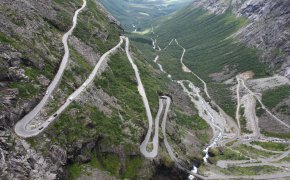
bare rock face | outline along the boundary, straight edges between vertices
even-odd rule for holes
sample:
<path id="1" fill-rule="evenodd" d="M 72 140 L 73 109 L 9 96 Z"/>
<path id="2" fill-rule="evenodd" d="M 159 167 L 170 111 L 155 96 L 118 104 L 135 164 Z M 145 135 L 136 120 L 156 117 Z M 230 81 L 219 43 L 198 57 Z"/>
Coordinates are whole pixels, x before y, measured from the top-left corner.
<path id="1" fill-rule="evenodd" d="M 227 10 L 229 6 L 229 0 L 196 0 L 198 1 L 194 1 L 193 4 L 194 7 L 203 7 L 210 11 L 211 12 L 216 14 L 220 14 L 225 13 L 226 9 Z"/>
<path id="2" fill-rule="evenodd" d="M 237 16 L 246 16 L 251 22 L 248 26 L 241 30 L 237 34 L 237 38 L 244 42 L 250 46 L 263 50 L 263 60 L 270 63 L 273 68 L 276 68 L 282 65 L 281 72 L 282 75 L 286 75 L 287 71 L 287 66 L 290 65 L 287 59 L 290 55 L 290 29 L 289 25 L 290 21 L 290 2 L 285 0 L 273 1 L 260 0 L 258 1 L 247 1 L 238 9 L 236 11 Z"/>
<path id="3" fill-rule="evenodd" d="M 101 171 L 97 169 L 90 169 L 88 170 L 90 173 L 86 175 L 83 175 L 77 179 L 80 180 L 89 180 L 96 179 L 96 177 L 97 177 L 102 180 L 117 180 L 117 178 L 111 176 L 106 172 Z"/>
<path id="4" fill-rule="evenodd" d="M 50 82 L 50 80 L 43 75 L 40 75 L 38 78 L 39 83 L 43 86 L 48 86 Z"/>
<path id="5" fill-rule="evenodd" d="M 32 148 L 30 146 L 27 142 L 16 137 L 8 131 L 4 131 L 4 129 L 1 129 L 0 148 L 0 179 L 21 179 L 25 180 L 32 179 L 55 179 L 58 171 L 63 171 L 57 163 L 60 162 L 59 158 L 55 159 L 44 156 L 37 152 Z M 55 156 L 58 157 L 63 157 L 61 152 L 59 150 Z M 54 155 L 54 152 L 50 153 Z"/>
<path id="6" fill-rule="evenodd" d="M 116 19 L 113 15 L 109 13 L 101 3 L 97 1 L 96 2 L 95 0 L 96 4 L 101 11 L 106 14 L 107 17 L 110 22 L 119 26 L 121 26 L 121 23 L 117 20 Z"/>
<path id="7" fill-rule="evenodd" d="M 50 83 L 54 74 L 58 68 L 63 52 L 63 45 L 61 41 L 61 37 L 66 30 L 71 26 L 71 20 L 75 11 L 78 7 L 74 2 L 68 1 L 61 1 L 72 5 L 64 8 L 52 0 L 17 0 L 13 1 L 7 0 L 2 0 L 0 4 L 1 13 L 0 14 L 0 179 L 45 179 L 50 180 L 66 174 L 66 170 L 64 168 L 67 164 L 67 150 L 55 145 L 46 148 L 44 152 L 30 146 L 28 142 L 16 136 L 13 128 L 16 122 L 33 109 L 40 99 L 45 89 Z M 94 66 L 100 54 L 93 52 L 92 48 L 84 43 L 78 41 L 75 37 L 72 41 L 73 47 L 87 59 L 90 65 Z M 27 91 L 33 88 L 37 91 L 31 93 Z"/>
<path id="8" fill-rule="evenodd" d="M 236 39 L 246 44 L 250 47 L 254 47 L 259 49 L 263 52 L 262 56 L 262 60 L 270 64 L 273 69 L 277 69 L 280 74 L 286 76 L 290 74 L 290 64 L 289 60 L 290 54 L 290 29 L 289 25 L 290 21 L 290 1 L 284 0 L 271 1 L 265 0 L 235 0 L 231 1 L 227 0 L 196 0 L 193 4 L 194 7 L 201 7 L 206 9 L 213 13 L 218 14 L 225 13 L 227 9 L 231 8 L 233 14 L 234 14 L 238 17 L 246 17 L 249 22 L 247 26 L 241 29 L 235 35 Z"/>

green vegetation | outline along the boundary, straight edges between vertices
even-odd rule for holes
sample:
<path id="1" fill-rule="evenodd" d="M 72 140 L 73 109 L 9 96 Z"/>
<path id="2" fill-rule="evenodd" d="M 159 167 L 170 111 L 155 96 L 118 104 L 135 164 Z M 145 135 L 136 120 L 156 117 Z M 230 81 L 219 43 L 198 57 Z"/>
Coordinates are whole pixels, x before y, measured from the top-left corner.
<path id="1" fill-rule="evenodd" d="M 87 164 L 84 164 L 74 163 L 68 167 L 68 171 L 69 173 L 70 179 L 77 179 L 80 175 L 87 174 L 89 175 L 89 170 L 87 170 L 88 167 L 92 168 L 96 168 L 101 170 L 106 171 L 111 175 L 117 177 L 119 176 L 119 172 L 121 165 L 121 164 L 120 160 L 118 156 L 114 154 L 102 154 L 101 156 L 97 157 L 96 154 L 92 154 L 92 152 L 89 153 L 91 153 L 93 157 L 91 161 Z"/>
<path id="2" fill-rule="evenodd" d="M 281 113 L 286 115 L 290 115 L 290 107 L 286 105 L 283 105 L 277 108 L 279 109 L 277 111 Z"/>
<path id="3" fill-rule="evenodd" d="M 210 134 L 206 132 L 202 132 L 198 134 L 197 137 L 199 138 L 200 142 L 204 143 L 208 143 L 209 142 L 211 137 L 207 134 Z"/>
<path id="4" fill-rule="evenodd" d="M 120 179 L 134 179 L 138 173 L 138 171 L 143 163 L 143 159 L 139 156 L 130 156 L 126 157 L 126 161 L 125 162 L 121 162 L 120 158 L 118 155 L 110 153 L 101 153 L 95 154 L 95 152 L 88 152 L 91 154 L 92 158 L 90 162 L 86 164 L 72 163 L 74 164 L 69 165 L 68 170 L 70 179 L 76 179 L 81 175 L 85 174 L 90 175 L 90 170 L 88 169 L 97 169 L 108 172 L 109 175 L 116 177 Z"/>
<path id="5" fill-rule="evenodd" d="M 118 26 L 108 21 L 104 13 L 98 8 L 96 8 L 96 2 L 93 1 L 95 0 L 88 0 L 87 2 L 87 6 L 88 10 L 81 13 L 80 16 L 80 21 L 78 21 L 78 25 L 74 31 L 73 34 L 84 42 L 92 47 L 97 51 L 95 52 L 101 52 L 103 53 L 109 50 L 112 46 L 116 45 L 119 39 L 119 34 L 120 30 Z"/>
<path id="6" fill-rule="evenodd" d="M 256 106 L 256 113 L 257 117 L 260 117 L 266 112 L 262 107 L 260 103 L 259 102 Z"/>
<path id="7" fill-rule="evenodd" d="M 22 98 L 30 98 L 34 96 L 39 95 L 40 89 L 40 87 L 36 85 L 31 84 L 33 83 L 19 82 L 13 82 L 9 84 L 9 87 L 12 88 L 17 88 L 19 91 L 19 97 Z"/>
<path id="8" fill-rule="evenodd" d="M 9 39 L 4 33 L 0 32 L 0 42 L 3 43 L 8 43 L 11 41 Z"/>
<path id="9" fill-rule="evenodd" d="M 94 107 L 90 107 L 88 103 L 84 106 L 81 106 L 75 103 L 73 103 L 66 111 L 66 112 L 59 116 L 59 120 L 54 123 L 50 130 L 53 132 L 52 139 L 59 142 L 65 140 L 66 143 L 70 144 L 74 142 L 79 139 L 86 138 L 94 137 L 100 134 L 108 135 L 108 139 L 110 139 L 112 144 L 120 143 L 123 137 L 123 135 L 121 127 L 121 123 L 118 115 L 114 113 L 111 117 L 106 116 L 106 115 L 98 110 Z M 91 122 L 94 126 L 97 125 L 95 128 L 91 128 L 85 125 Z M 73 117 L 71 114 L 72 112 L 77 112 Z M 62 129 L 66 129 L 65 133 Z"/>
<path id="10" fill-rule="evenodd" d="M 238 151 L 243 155 L 250 158 L 254 158 L 253 159 L 261 157 L 261 158 L 270 157 L 276 154 L 273 153 L 259 150 L 258 150 L 250 146 L 248 146 L 244 144 L 241 145 L 233 149 L 237 151 Z"/>
<path id="11" fill-rule="evenodd" d="M 69 5 L 73 3 L 73 5 L 81 6 L 82 2 L 82 0 L 72 0 L 69 2 L 61 0 L 53 0 L 53 2 L 64 5 Z"/>
<path id="12" fill-rule="evenodd" d="M 128 60 L 127 59 L 126 55 L 119 53 L 111 56 L 110 60 L 108 64 L 110 68 L 102 74 L 103 75 L 94 82 L 96 86 L 101 88 L 110 95 L 114 96 L 121 102 L 125 103 L 124 107 L 132 108 L 131 113 L 133 109 L 133 111 L 138 112 L 138 114 L 145 118 L 145 109 L 143 105 L 142 100 L 138 92 L 134 72 Z"/>
<path id="13" fill-rule="evenodd" d="M 132 112 L 132 110 L 135 112 L 136 116 L 141 116 L 143 120 L 146 118 L 145 113 L 145 109 L 141 97 L 138 92 L 137 87 L 137 83 L 135 79 L 135 75 L 133 70 L 125 54 L 117 53 L 111 57 L 108 63 L 110 70 L 104 72 L 100 78 L 95 81 L 95 86 L 100 87 L 110 95 L 115 96 L 120 102 L 124 103 L 124 107 L 127 108 L 126 112 Z M 137 55 L 139 54 L 134 52 L 134 61 L 138 66 L 140 74 L 151 108 L 153 112 L 156 112 L 158 105 L 158 101 L 159 97 L 158 93 L 165 92 L 167 91 L 167 87 L 166 87 L 164 82 L 161 82 L 161 80 L 165 79 L 156 74 L 154 70 L 148 65 L 141 63 L 140 59 L 143 57 Z"/>
<path id="14" fill-rule="evenodd" d="M 215 101 L 224 111 L 225 112 L 232 117 L 235 117 L 236 105 L 237 105 L 236 103 L 231 97 L 232 91 L 231 93 L 230 86 L 228 85 L 216 83 L 211 83 L 209 84 L 208 85 L 208 89 L 210 94 L 214 99 Z M 203 97 L 205 97 L 204 95 Z"/>
<path id="15" fill-rule="evenodd" d="M 212 82 L 209 76 L 211 74 L 224 71 L 228 69 L 231 71 L 242 72 L 251 70 L 255 73 L 256 77 L 263 77 L 269 74 L 269 68 L 259 62 L 258 56 L 259 52 L 244 45 L 229 37 L 247 24 L 245 18 L 236 18 L 229 12 L 219 15 L 211 14 L 204 10 L 198 8 L 194 9 L 188 8 L 173 14 L 156 23 L 155 32 L 159 35 L 157 41 L 161 48 L 163 48 L 168 45 L 172 38 L 177 38 L 180 44 L 187 50 L 184 57 L 184 63 L 194 72 L 204 79 L 208 84 L 210 93 L 215 101 L 230 116 L 234 117 L 236 103 L 230 96 L 231 92 L 228 85 Z M 160 57 L 159 62 L 162 64 L 165 71 L 172 75 L 174 79 L 186 79 L 190 80 L 201 87 L 201 83 L 192 74 L 183 72 L 181 69 L 180 58 L 183 50 L 174 43 L 164 51 L 158 52 Z M 135 40 L 136 45 L 144 52 L 151 61 L 154 59 L 153 51 L 150 42 L 150 38 L 151 34 L 147 34 L 143 36 L 132 35 L 132 40 Z"/>
<path id="16" fill-rule="evenodd" d="M 102 167 L 106 170 L 112 175 L 117 176 L 119 173 L 120 165 L 120 161 L 118 156 L 117 155 L 109 154 L 107 155 L 104 156 L 106 157 L 102 157 Z"/>
<path id="17" fill-rule="evenodd" d="M 84 174 L 84 167 L 82 165 L 75 163 L 71 165 L 68 167 L 68 172 L 71 180 L 76 180 L 83 172 Z"/>
<path id="18" fill-rule="evenodd" d="M 112 46 L 116 44 L 119 39 L 119 34 L 120 30 L 118 26 L 111 23 L 107 19 L 106 15 L 98 8 L 96 8 L 96 2 L 93 0 L 87 0 L 87 9 L 86 9 L 80 13 L 78 19 L 78 23 L 76 27 L 73 32 L 74 35 L 94 49 L 97 52 L 101 52 L 103 53 L 109 50 Z M 61 31 L 65 31 L 68 30 L 72 23 L 72 14 L 65 10 L 65 7 L 69 7 L 75 9 L 80 8 L 82 4 L 82 0 L 74 0 L 69 2 L 58 0 L 54 0 L 54 3 L 58 4 L 58 6 L 61 6 L 62 10 L 58 11 L 57 17 L 57 21 L 46 19 L 53 27 L 55 27 Z"/>
<path id="19" fill-rule="evenodd" d="M 234 118 L 236 103 L 230 96 L 231 92 L 228 85 L 213 82 L 209 77 L 210 74 L 223 71 L 226 69 L 233 71 L 241 72 L 251 70 L 255 73 L 257 77 L 263 77 L 269 74 L 269 69 L 264 65 L 259 62 L 257 51 L 246 47 L 242 44 L 234 41 L 230 36 L 242 27 L 247 24 L 246 20 L 242 18 L 236 18 L 229 12 L 220 15 L 210 14 L 206 11 L 201 9 L 196 9 L 186 8 L 186 9 L 171 15 L 167 18 L 165 18 L 159 22 L 156 31 L 159 36 L 157 39 L 158 44 L 163 48 L 168 45 L 172 38 L 177 38 L 179 42 L 187 51 L 184 57 L 184 63 L 194 72 L 203 78 L 208 84 L 210 93 L 215 101 L 228 114 Z M 172 79 L 186 79 L 190 80 L 201 87 L 201 82 L 189 73 L 182 72 L 181 67 L 180 58 L 182 53 L 182 49 L 174 43 L 164 51 L 158 52 L 160 57 L 159 60 L 165 70 L 174 77 Z M 150 34 L 142 36 L 130 35 L 136 44 L 147 56 L 152 61 L 154 58 L 152 44 L 150 44 Z"/>
<path id="20" fill-rule="evenodd" d="M 261 158 L 268 157 L 269 157 L 276 154 L 273 153 L 260 150 L 258 150 L 250 146 L 244 145 L 246 144 L 243 144 L 239 146 L 233 149 L 237 151 L 238 151 L 243 155 L 247 157 L 254 158 L 263 157 Z"/>
<path id="21" fill-rule="evenodd" d="M 201 76 L 205 81 L 210 81 L 208 75 L 213 73 L 220 72 L 227 66 L 240 72 L 251 70 L 259 77 L 267 75 L 268 69 L 258 61 L 257 52 L 253 49 L 247 48 L 243 45 L 234 41 L 230 36 L 242 27 L 246 25 L 246 20 L 242 18 L 236 18 L 229 12 L 220 15 L 210 14 L 206 11 L 198 8 L 194 9 L 188 8 L 172 15 L 169 19 L 165 18 L 163 22 L 161 22 L 156 31 L 159 36 L 158 40 L 163 48 L 165 47 L 170 40 L 175 37 L 183 47 L 187 49 L 184 59 L 185 64 L 194 72 Z"/>
<path id="22" fill-rule="evenodd" d="M 185 79 L 189 80 L 195 84 L 196 85 L 200 85 L 201 87 L 201 82 L 193 75 L 191 73 L 183 72 L 182 70 L 182 66 L 180 60 L 183 51 L 180 47 L 175 44 L 177 43 L 172 43 L 172 45 L 167 47 L 166 51 L 163 51 L 159 53 L 159 61 L 160 63 L 166 71 L 168 73 L 172 75 L 173 79 L 179 80 L 183 80 Z M 169 42 L 170 41 L 166 42 L 169 43 Z"/>
<path id="23" fill-rule="evenodd" d="M 158 66 L 152 61 L 154 60 L 156 56 L 156 52 L 153 50 L 152 45 L 152 41 L 149 37 L 136 35 L 132 34 L 126 34 L 130 39 L 131 44 L 136 47 L 142 51 L 142 53 L 147 61 L 148 62 L 155 68 L 158 69 Z"/>
<path id="24" fill-rule="evenodd" d="M 279 161 L 280 162 L 285 162 L 290 163 L 290 155 L 288 155 L 288 156 Z"/>
<path id="25" fill-rule="evenodd" d="M 80 55 L 75 49 L 71 48 L 70 48 L 71 58 L 74 62 L 74 66 L 72 68 L 70 72 L 76 74 L 77 76 L 81 76 L 84 80 L 88 78 L 89 75 L 93 69 L 93 68 L 82 55 Z M 67 75 L 67 78 L 72 78 L 71 75 Z"/>
<path id="26" fill-rule="evenodd" d="M 279 104 L 282 100 L 288 97 L 290 97 L 290 85 L 284 85 L 286 86 L 281 86 L 277 88 L 265 91 L 263 94 L 263 98 L 262 100 L 266 107 L 273 108 Z"/>
<path id="27" fill-rule="evenodd" d="M 189 116 L 181 112 L 176 110 L 175 113 L 177 117 L 177 123 L 184 126 L 191 130 L 203 130 L 209 128 L 209 125 L 205 122 L 206 121 L 199 116 L 200 115 Z"/>
<path id="28" fill-rule="evenodd" d="M 236 166 L 238 167 L 231 167 L 227 169 L 223 169 L 222 172 L 228 175 L 246 176 L 250 176 L 259 175 L 270 174 L 279 171 L 280 169 L 276 167 L 270 166 L 258 166 L 244 167 L 240 167 Z"/>
<path id="29" fill-rule="evenodd" d="M 283 133 L 279 133 L 264 131 L 262 131 L 262 134 L 269 137 L 275 137 L 283 139 L 290 139 L 290 135 L 288 132 L 287 134 Z"/>
<path id="30" fill-rule="evenodd" d="M 40 71 L 37 69 L 36 69 L 29 67 L 24 67 L 25 71 L 25 75 L 31 79 L 36 80 L 39 75 L 40 75 Z"/>
<path id="31" fill-rule="evenodd" d="M 256 145 L 263 147 L 262 148 L 269 150 L 278 151 L 286 151 L 288 148 L 288 146 L 284 144 L 271 142 L 260 142 L 257 141 L 250 143 Z"/>
<path id="32" fill-rule="evenodd" d="M 124 167 L 125 168 L 124 171 L 120 171 L 121 165 L 121 163 L 119 157 L 115 155 L 111 154 L 107 154 L 97 157 L 96 156 L 90 161 L 89 165 L 94 168 L 97 168 L 101 170 L 109 172 L 112 175 L 116 177 L 120 177 L 122 179 L 134 178 L 138 172 L 138 171 L 141 166 L 143 161 L 141 157 L 137 156 L 129 157 L 126 158 L 126 161 Z"/>
<path id="33" fill-rule="evenodd" d="M 126 170 L 122 176 L 121 175 L 122 179 L 130 178 L 132 178 L 130 179 L 135 178 L 136 175 L 141 167 L 143 161 L 141 157 L 135 156 L 137 157 L 131 157 L 127 159 L 126 164 Z"/>
<path id="34" fill-rule="evenodd" d="M 57 19 L 45 19 L 50 25 L 54 27 L 60 31 L 64 32 L 68 30 L 72 24 L 72 20 L 73 12 L 69 12 L 67 8 L 75 9 L 75 10 L 81 7 L 82 3 L 82 0 L 63 1 L 64 0 L 53 0 L 53 1 L 60 9 L 61 10 L 57 11 Z M 80 19 L 81 18 L 78 18 L 78 22 Z M 81 13 L 83 13 L 82 11 Z"/>
<path id="35" fill-rule="evenodd" d="M 252 131 L 249 131 L 247 128 L 247 123 L 246 119 L 244 115 L 244 111 L 245 111 L 244 107 L 240 107 L 240 116 L 241 114 L 240 119 L 241 131 L 244 133 L 252 133 Z"/>
<path id="36" fill-rule="evenodd" d="M 240 153 L 238 153 L 228 148 L 226 148 L 222 151 L 220 152 L 222 153 L 218 153 L 220 154 L 212 158 L 211 157 L 211 161 L 213 158 L 215 161 L 220 160 L 248 160 L 250 159 L 246 157 Z"/>

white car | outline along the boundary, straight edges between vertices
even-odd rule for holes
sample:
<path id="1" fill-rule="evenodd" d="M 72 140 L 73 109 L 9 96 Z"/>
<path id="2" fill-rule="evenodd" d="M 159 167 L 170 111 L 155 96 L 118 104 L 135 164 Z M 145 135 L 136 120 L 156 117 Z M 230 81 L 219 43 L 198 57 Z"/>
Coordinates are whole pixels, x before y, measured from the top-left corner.
<path id="1" fill-rule="evenodd" d="M 53 119 L 53 117 L 50 117 L 48 121 L 49 124 Z"/>
<path id="2" fill-rule="evenodd" d="M 86 87 L 87 87 L 87 84 L 85 83 L 81 86 Z"/>
<path id="3" fill-rule="evenodd" d="M 73 99 L 73 97 L 69 97 L 69 101 L 72 101 Z"/>
<path id="4" fill-rule="evenodd" d="M 196 178 L 192 175 L 191 174 L 188 178 L 190 179 L 188 180 L 192 180 Z"/>
<path id="5" fill-rule="evenodd" d="M 49 91 L 46 91 L 46 95 L 50 94 L 49 93 Z"/>

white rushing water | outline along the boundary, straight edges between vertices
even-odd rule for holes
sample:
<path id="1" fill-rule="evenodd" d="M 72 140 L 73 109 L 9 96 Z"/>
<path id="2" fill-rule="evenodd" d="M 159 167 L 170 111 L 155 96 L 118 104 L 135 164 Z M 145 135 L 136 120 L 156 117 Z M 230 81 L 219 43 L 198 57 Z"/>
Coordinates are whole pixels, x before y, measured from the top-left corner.
<path id="1" fill-rule="evenodd" d="M 223 138 L 223 131 L 224 131 L 218 124 L 217 126 L 216 119 L 220 117 L 219 116 L 217 112 L 213 109 L 211 107 L 204 99 L 200 94 L 199 92 L 200 92 L 199 88 L 195 87 L 193 83 L 191 81 L 187 80 L 178 80 L 180 81 L 175 81 L 182 86 L 184 91 L 191 99 L 193 103 L 202 108 L 200 109 L 200 115 L 204 117 L 203 118 L 207 120 L 207 121 L 210 125 L 215 133 L 213 134 L 216 134 L 212 141 L 203 151 L 206 155 L 202 158 L 206 164 L 208 162 L 209 154 L 209 149 L 213 147 L 218 145 L 219 141 Z M 180 60 L 180 62 L 182 65 L 182 69 L 184 72 L 191 73 L 195 76 L 202 82 L 204 86 L 204 90 L 208 98 L 210 98 L 209 94 L 207 90 L 207 84 L 198 76 L 194 73 L 183 63 L 183 59 L 186 52 L 186 49 L 180 45 L 178 41 L 174 37 L 169 43 L 163 50 L 165 50 L 171 45 L 173 41 L 183 50 Z M 197 174 L 198 168 L 194 165 L 192 170 L 191 171 L 191 175 L 187 178 L 192 179 L 196 178 L 192 175 Z M 157 62 L 159 58 L 158 54 L 154 60 L 154 61 L 162 72 L 166 73 L 163 68 L 162 65 Z M 153 48 L 156 50 L 158 46 L 158 52 L 161 49 L 158 45 L 156 39 L 154 41 L 152 38 L 152 42 Z M 190 91 L 189 92 L 183 83 L 185 82 L 189 82 L 189 88 L 192 90 Z M 202 112 L 206 111 L 207 115 L 207 116 L 202 115 L 201 111 Z M 194 95 L 198 97 L 199 101 L 195 101 Z M 171 79 L 172 77 L 169 73 L 167 76 Z M 214 111 L 215 115 L 212 115 Z"/>

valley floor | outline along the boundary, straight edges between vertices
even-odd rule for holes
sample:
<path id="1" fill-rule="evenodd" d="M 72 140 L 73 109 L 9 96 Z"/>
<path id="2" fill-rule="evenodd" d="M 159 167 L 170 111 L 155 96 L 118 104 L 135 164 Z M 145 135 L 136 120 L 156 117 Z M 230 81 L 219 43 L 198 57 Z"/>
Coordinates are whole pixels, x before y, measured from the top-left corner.
<path id="1" fill-rule="evenodd" d="M 235 88 L 237 99 L 236 122 L 231 118 L 222 116 L 226 114 L 213 100 L 209 94 L 207 84 L 197 75 L 190 70 L 183 62 L 183 58 L 187 50 L 182 47 L 176 39 L 172 39 L 164 49 L 160 48 L 157 43 L 157 39 L 152 39 L 152 45 L 157 55 L 153 62 L 157 64 L 159 68 L 162 72 L 167 74 L 168 78 L 180 84 L 189 97 L 198 109 L 200 115 L 212 128 L 214 135 L 209 146 L 204 149 L 205 155 L 204 160 L 205 164 L 197 170 L 195 166 L 191 173 L 190 180 L 195 176 L 204 179 L 238 179 L 242 178 L 257 179 L 273 179 L 289 177 L 290 173 L 287 165 L 282 160 L 290 156 L 289 145 L 290 141 L 282 139 L 270 137 L 265 137 L 261 132 L 259 125 L 259 119 L 256 114 L 256 106 L 258 106 L 275 121 L 289 131 L 290 127 L 289 120 L 280 118 L 271 112 L 263 103 L 260 94 L 261 90 L 265 90 L 270 87 L 273 88 L 289 85 L 290 81 L 285 77 L 276 75 L 272 77 L 252 80 L 252 72 L 246 72 L 236 76 L 236 80 L 237 84 Z M 194 82 L 187 80 L 175 80 L 173 75 L 167 73 L 165 68 L 158 62 L 161 52 L 167 50 L 171 46 L 174 41 L 182 50 L 180 61 L 182 71 L 191 74 L 201 81 L 202 88 L 195 87 Z M 219 160 L 220 157 L 210 157 L 208 153 L 211 150 L 219 151 L 220 146 L 230 150 L 236 154 L 249 160 L 236 161 L 228 156 L 229 160 Z M 266 146 L 284 146 L 283 151 L 271 151 L 267 150 Z M 247 154 L 256 151 L 264 152 L 259 155 L 248 156 Z M 208 157 L 210 162 L 216 161 L 217 167 L 208 164 Z M 206 101 L 200 94 L 201 90 L 206 97 Z M 250 172 L 250 168 L 257 169 L 253 172 Z M 254 93 L 249 87 L 256 90 Z M 228 154 L 224 151 L 224 157 Z M 215 155 L 221 156 L 215 153 Z M 268 175 L 262 175 L 266 173 Z"/>

